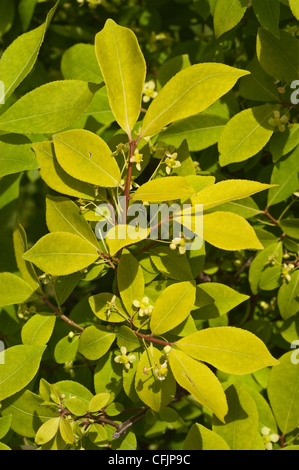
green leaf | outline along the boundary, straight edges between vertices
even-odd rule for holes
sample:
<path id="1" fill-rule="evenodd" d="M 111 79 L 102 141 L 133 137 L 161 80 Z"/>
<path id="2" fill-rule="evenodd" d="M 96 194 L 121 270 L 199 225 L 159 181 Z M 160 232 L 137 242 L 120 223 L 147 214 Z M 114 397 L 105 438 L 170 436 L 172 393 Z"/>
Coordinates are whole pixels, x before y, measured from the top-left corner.
<path id="1" fill-rule="evenodd" d="M 185 320 L 190 313 L 195 301 L 195 294 L 196 290 L 193 282 L 184 282 L 180 283 L 176 283 L 166 288 L 161 294 L 156 302 L 151 315 L 150 326 L 153 335 L 160 335 L 174 328 Z"/>
<path id="2" fill-rule="evenodd" d="M 255 202 L 251 197 L 248 197 L 237 202 L 234 201 L 222 204 L 219 206 L 217 206 L 217 210 L 220 211 L 231 212 L 240 216 L 247 219 L 263 214 L 262 213 L 258 206 Z"/>
<path id="3" fill-rule="evenodd" d="M 4 88 L 5 92 L 4 97 L 0 96 L 0 103 L 8 98 L 29 73 L 32 69 L 38 56 L 40 48 L 44 39 L 45 34 L 57 8 L 58 3 L 49 11 L 45 23 L 33 30 L 20 36 L 14 41 L 9 46 L 2 55 L 0 63 L 0 79 L 4 84 Z"/>
<path id="4" fill-rule="evenodd" d="M 15 274 L 3 272 L 0 275 L 0 307 L 9 305 L 20 304 L 28 300 L 34 292 L 31 286 L 25 281 Z"/>
<path id="5" fill-rule="evenodd" d="M 170 123 L 195 115 L 206 109 L 229 91 L 241 77 L 248 74 L 248 72 L 222 64 L 212 63 L 203 63 L 194 65 L 183 70 L 173 77 L 164 87 L 150 105 L 143 121 L 141 132 L 142 137 L 150 136 L 155 134 Z"/>
<path id="6" fill-rule="evenodd" d="M 204 361 L 223 371 L 230 374 L 241 375 L 249 374 L 265 367 L 277 365 L 278 361 L 271 355 L 262 341 L 252 333 L 241 328 L 229 327 L 215 327 L 201 330 L 182 339 L 176 343 L 179 348 L 196 359 Z"/>
<path id="7" fill-rule="evenodd" d="M 98 393 L 100 394 L 96 394 L 91 400 L 89 404 L 89 412 L 91 412 L 91 413 L 99 411 L 106 406 L 110 399 L 110 394 L 106 393 Z"/>
<path id="8" fill-rule="evenodd" d="M 292 151 L 299 143 L 299 123 L 294 123 L 291 127 L 286 129 L 284 133 L 275 133 L 270 141 L 270 151 L 272 155 L 273 161 L 275 164 L 283 156 Z"/>
<path id="9" fill-rule="evenodd" d="M 262 252 L 258 253 L 252 262 L 250 266 L 249 273 L 249 281 L 252 292 L 255 296 L 258 292 L 260 287 L 260 280 L 263 272 L 265 271 L 272 261 L 277 262 L 279 266 L 283 257 L 282 248 L 282 244 L 280 241 L 279 243 L 275 242 L 266 247 Z"/>
<path id="10" fill-rule="evenodd" d="M 42 445 L 45 444 L 51 440 L 57 434 L 59 427 L 60 422 L 60 418 L 59 417 L 57 418 L 51 418 L 40 427 L 35 437 L 35 441 L 38 445 Z"/>
<path id="11" fill-rule="evenodd" d="M 0 177 L 16 173 L 27 170 L 33 170 L 39 168 L 39 165 L 31 149 L 31 144 L 17 145 L 11 144 L 1 141 L 0 142 Z"/>
<path id="12" fill-rule="evenodd" d="M 56 343 L 54 351 L 54 355 L 55 361 L 59 364 L 65 364 L 66 362 L 70 362 L 75 360 L 77 353 L 79 345 L 79 336 L 75 336 L 71 338 L 67 336 L 61 339 Z"/>
<path id="13" fill-rule="evenodd" d="M 45 345 L 50 339 L 55 325 L 56 317 L 54 314 L 42 313 L 36 313 L 26 322 L 22 329 L 21 334 L 23 344 L 38 346 Z"/>
<path id="14" fill-rule="evenodd" d="M 299 70 L 299 41 L 289 33 L 283 30 L 280 30 L 280 39 L 277 38 L 272 34 L 261 27 L 258 32 L 257 41 L 257 53 L 258 59 L 263 69 L 270 75 L 276 79 L 282 80 L 289 83 L 298 78 Z"/>
<path id="15" fill-rule="evenodd" d="M 295 1 L 297 0 L 289 0 L 289 5 L 294 15 L 297 19 L 299 22 L 299 6 L 297 2 Z"/>
<path id="16" fill-rule="evenodd" d="M 65 418 L 61 417 L 59 419 L 59 430 L 62 438 L 66 444 L 73 444 L 74 440 L 74 436 L 72 428 L 70 421 Z"/>
<path id="17" fill-rule="evenodd" d="M 76 416 L 83 416 L 88 413 L 88 407 L 85 401 L 84 401 L 79 398 L 75 397 L 70 397 L 72 398 L 65 399 L 63 400 L 63 404 L 65 408 L 67 408 L 70 412 Z"/>
<path id="18" fill-rule="evenodd" d="M 134 300 L 142 301 L 144 294 L 144 279 L 142 269 L 134 256 L 130 254 L 127 250 L 124 250 L 121 256 L 117 272 L 117 279 L 118 287 L 122 301 L 128 313 L 132 316 L 136 313 L 136 308 L 134 308 L 133 303 Z"/>
<path id="19" fill-rule="evenodd" d="M 24 260 L 22 256 L 28 250 L 26 233 L 22 225 L 17 222 L 14 229 L 13 234 L 14 251 L 18 268 L 24 280 L 35 290 L 39 288 L 40 284 L 36 273 L 34 268 L 32 264 Z"/>
<path id="20" fill-rule="evenodd" d="M 296 191 L 298 190 L 299 184 L 299 146 L 294 151 L 278 161 L 274 166 L 271 177 L 271 184 L 277 184 L 278 186 L 269 190 L 268 197 L 268 206 L 274 205 L 286 200 L 289 197 Z"/>
<path id="21" fill-rule="evenodd" d="M 242 199 L 261 191 L 271 188 L 272 186 L 254 181 L 233 179 L 222 181 L 212 186 L 202 189 L 192 200 L 192 204 L 203 204 L 203 210 L 208 210 L 216 206 L 232 201 Z"/>
<path id="22" fill-rule="evenodd" d="M 121 326 L 117 333 L 117 344 L 119 348 L 124 347 L 126 347 L 127 351 L 129 352 L 133 351 L 141 346 L 140 340 L 138 338 L 132 330 L 132 329 L 127 326 L 123 325 L 124 326 Z"/>
<path id="23" fill-rule="evenodd" d="M 253 229 L 245 219 L 233 213 L 217 211 L 212 213 L 203 215 L 203 236 L 205 241 L 218 248 L 229 251 L 247 249 L 262 249 L 263 247 L 259 241 Z"/>
<path id="24" fill-rule="evenodd" d="M 6 34 L 11 28 L 15 17 L 15 7 L 14 3 L 9 0 L 2 0 L 1 9 L 0 30 L 0 36 L 2 41 L 2 36 Z"/>
<path id="25" fill-rule="evenodd" d="M 101 446 L 106 446 L 108 442 L 108 437 L 106 429 L 101 425 L 97 423 L 95 423 L 88 427 L 88 437 L 92 443 L 98 447 Z"/>
<path id="26" fill-rule="evenodd" d="M 185 177 L 177 176 L 171 176 L 163 178 L 158 178 L 154 180 L 149 181 L 138 188 L 132 195 L 132 200 L 135 201 L 162 202 L 170 201 L 179 199 L 183 199 L 192 197 L 195 193 L 194 188 L 190 186 Z"/>
<path id="27" fill-rule="evenodd" d="M 248 4 L 247 0 L 217 0 L 214 15 L 214 26 L 215 34 L 216 38 L 220 37 L 221 35 L 235 27 L 239 23 L 243 17 L 246 11 Z"/>
<path id="28" fill-rule="evenodd" d="M 199 151 L 213 145 L 218 142 L 220 136 L 227 122 L 227 119 L 221 116 L 205 114 L 204 113 L 178 121 L 172 125 L 159 135 L 159 140 L 163 141 L 164 143 L 179 147 L 183 139 L 186 137 L 190 151 Z"/>
<path id="29" fill-rule="evenodd" d="M 80 336 L 79 347 L 79 352 L 84 355 L 87 359 L 92 360 L 96 360 L 104 356 L 110 348 L 116 337 L 115 333 L 113 331 L 109 331 L 106 327 L 97 327 L 93 325 L 84 329 L 84 330 Z"/>
<path id="30" fill-rule="evenodd" d="M 160 368 L 165 361 L 165 356 L 157 349 L 151 346 L 144 351 L 139 361 L 135 381 L 136 392 L 141 400 L 154 411 L 158 412 L 170 403 L 175 396 L 176 384 L 171 372 L 169 369 L 165 380 L 159 380 L 155 374 L 155 370 Z"/>
<path id="31" fill-rule="evenodd" d="M 291 351 L 282 356 L 280 359 L 280 364 L 271 370 L 269 378 L 267 392 L 273 412 L 279 427 L 283 434 L 287 434 L 296 429 L 299 425 L 299 382 L 298 365 L 291 362 L 293 352 Z"/>
<path id="32" fill-rule="evenodd" d="M 283 284 L 280 288 L 278 292 L 277 301 L 280 312 L 282 317 L 286 320 L 292 316 L 296 315 L 299 310 L 299 270 L 293 272 L 291 276 L 291 280 Z"/>
<path id="33" fill-rule="evenodd" d="M 95 199 L 95 194 L 94 187 L 87 183 L 82 182 L 68 175 L 60 166 L 57 161 L 54 150 L 54 146 L 52 142 L 42 142 L 40 143 L 35 143 L 32 147 L 36 155 L 38 161 L 41 167 L 40 173 L 42 178 L 50 188 L 60 193 L 79 198 L 91 200 Z"/>
<path id="34" fill-rule="evenodd" d="M 256 56 L 252 60 L 247 67 L 251 74 L 241 79 L 240 84 L 239 91 L 240 95 L 248 99 L 256 101 L 279 101 L 279 96 L 275 82 L 274 78 L 267 74 L 261 66 Z"/>
<path id="35" fill-rule="evenodd" d="M 11 426 L 13 430 L 20 435 L 25 436 L 30 438 L 34 438 L 38 429 L 42 423 L 56 416 L 56 413 L 49 408 L 42 407 L 41 404 L 44 400 L 39 396 L 26 389 L 25 391 L 18 393 L 2 402 L 2 406 L 1 411 L 4 416 L 8 415 L 12 415 L 12 422 Z"/>
<path id="36" fill-rule="evenodd" d="M 280 15 L 280 4 L 279 0 L 264 0 L 262 3 L 258 0 L 253 0 L 253 8 L 254 12 L 258 19 L 260 23 L 265 29 L 269 31 L 277 37 L 280 37 L 279 25 Z"/>
<path id="37" fill-rule="evenodd" d="M 2 400 L 13 395 L 25 387 L 34 377 L 38 370 L 41 358 L 46 346 L 16 345 L 5 350 L 5 364 L 2 364 L 0 368 L 0 400 Z"/>
<path id="38" fill-rule="evenodd" d="M 258 434 L 258 412 L 254 400 L 241 384 L 237 383 L 230 386 L 226 391 L 228 406 L 229 411 L 225 418 L 225 424 L 220 422 L 217 418 L 213 418 L 213 431 L 222 437 L 228 444 L 232 450 L 250 450 Z"/>
<path id="39" fill-rule="evenodd" d="M 286 233 L 288 236 L 297 240 L 299 239 L 299 219 L 291 218 L 287 218 L 289 219 L 284 219 L 280 221 L 280 225 L 284 233 Z"/>
<path id="40" fill-rule="evenodd" d="M 119 364 L 114 361 L 115 354 L 112 350 L 98 361 L 95 369 L 94 376 L 94 385 L 96 393 L 110 393 L 110 398 L 109 403 L 113 402 L 118 394 L 120 393 L 123 388 L 122 381 L 122 369 Z"/>
<path id="41" fill-rule="evenodd" d="M 53 136 L 55 151 L 57 159 L 62 168 L 71 176 L 85 182 L 104 187 L 116 187 L 120 179 L 120 171 L 108 145 L 98 136 L 89 131 L 81 129 L 82 130 L 70 130 Z"/>
<path id="42" fill-rule="evenodd" d="M 199 424 L 193 424 L 188 433 L 183 445 L 183 451 L 194 450 L 210 450 L 208 451 L 217 450 L 230 450 L 228 445 L 223 438 L 214 432 Z"/>
<path id="43" fill-rule="evenodd" d="M 35 9 L 38 0 L 21 0 L 18 6 L 18 10 L 20 17 L 23 31 L 26 31 L 28 28 L 32 19 Z"/>
<path id="44" fill-rule="evenodd" d="M 107 322 L 117 323 L 121 323 L 128 319 L 128 316 L 121 303 L 120 299 L 116 296 L 109 293 L 105 292 L 89 297 L 89 303 L 91 308 L 94 314 L 100 319 Z"/>
<path id="45" fill-rule="evenodd" d="M 244 110 L 234 116 L 226 125 L 220 137 L 218 144 L 220 155 L 220 165 L 223 166 L 233 163 L 247 160 L 258 153 L 267 143 L 270 139 L 274 131 L 274 127 L 269 125 L 269 120 L 277 106 L 268 104 Z"/>
<path id="46" fill-rule="evenodd" d="M 108 19 L 102 31 L 97 34 L 95 40 L 96 54 L 107 88 L 110 106 L 116 120 L 120 126 L 128 135 L 131 139 L 131 132 L 139 116 L 141 107 L 141 101 L 146 73 L 146 64 L 136 37 L 132 31 L 116 24 L 112 19 Z"/>
<path id="47" fill-rule="evenodd" d="M 195 305 L 198 309 L 195 314 L 197 318 L 203 319 L 216 318 L 225 314 L 243 302 L 249 299 L 249 296 L 241 294 L 228 286 L 218 283 L 210 282 L 201 284 L 196 287 L 196 300 Z M 204 302 L 202 303 L 202 296 L 204 299 L 208 295 L 208 303 Z"/>
<path id="48" fill-rule="evenodd" d="M 96 90 L 96 86 L 82 81 L 70 80 L 64 80 L 47 83 L 23 96 L 6 111 L 0 117 L 0 130 L 3 131 L 24 134 L 33 134 L 54 133 L 62 130 L 70 126 L 89 106 Z"/>
<path id="49" fill-rule="evenodd" d="M 46 195 L 46 220 L 48 228 L 50 232 L 68 232 L 81 237 L 92 246 L 97 249 L 99 245 L 95 234 L 86 220 L 80 213 L 80 209 L 74 202 L 67 198 L 63 197 L 58 197 L 50 195 Z"/>
<path id="50" fill-rule="evenodd" d="M 137 227 L 137 231 L 135 225 L 118 224 L 112 227 L 108 232 L 106 236 L 105 241 L 109 249 L 110 256 L 115 256 L 121 249 L 130 245 L 138 243 L 148 237 L 150 230 L 146 228 Z"/>
<path id="51" fill-rule="evenodd" d="M 33 263 L 43 271 L 56 276 L 60 276 L 69 274 L 76 272 L 85 268 L 97 260 L 98 256 L 97 250 L 91 244 L 80 237 L 66 232 L 57 232 L 48 234 L 43 237 L 28 251 L 23 255 L 24 259 Z"/>
<path id="52" fill-rule="evenodd" d="M 93 83 L 99 84 L 103 83 L 103 79 L 95 53 L 95 49 L 93 45 L 87 44 L 79 43 L 66 50 L 62 57 L 61 64 L 61 69 L 64 79 L 81 80 Z"/>
<path id="53" fill-rule="evenodd" d="M 181 255 L 177 250 L 173 251 L 167 246 L 160 245 L 160 246 L 150 250 L 151 260 L 159 271 L 168 277 L 175 280 L 182 281 L 189 281 L 194 279 L 189 262 L 186 255 Z"/>
<path id="54" fill-rule="evenodd" d="M 12 415 L 11 414 L 0 418 L 0 439 L 2 439 L 8 432 L 11 426 L 12 419 Z"/>
<path id="55" fill-rule="evenodd" d="M 55 386 L 60 396 L 58 397 L 61 398 L 61 395 L 65 395 L 65 399 L 76 398 L 78 398 L 85 402 L 88 409 L 88 405 L 93 396 L 93 395 L 86 387 L 79 383 L 72 380 L 62 380 L 64 381 L 56 382 Z"/>
<path id="56" fill-rule="evenodd" d="M 228 409 L 224 391 L 218 379 L 206 365 L 198 361 L 181 351 L 172 349 L 169 355 L 170 367 L 178 384 L 188 391 L 198 402 L 205 406 L 210 410 L 223 422 Z"/>

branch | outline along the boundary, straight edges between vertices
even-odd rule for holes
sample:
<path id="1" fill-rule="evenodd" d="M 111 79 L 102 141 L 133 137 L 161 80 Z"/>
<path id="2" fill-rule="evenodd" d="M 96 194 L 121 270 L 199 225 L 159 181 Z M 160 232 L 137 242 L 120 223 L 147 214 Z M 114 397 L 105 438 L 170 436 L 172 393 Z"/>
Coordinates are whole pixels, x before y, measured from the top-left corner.
<path id="1" fill-rule="evenodd" d="M 137 337 L 144 339 L 152 343 L 156 343 L 165 346 L 171 346 L 175 344 L 175 343 L 163 341 L 164 340 L 160 340 L 150 335 L 146 335 L 134 330 L 133 331 Z"/>
<path id="2" fill-rule="evenodd" d="M 56 307 L 43 295 L 43 297 L 41 297 L 41 300 L 52 309 L 55 314 L 71 326 L 82 332 L 84 331 L 84 328 L 78 325 L 60 311 L 60 309 Z"/>

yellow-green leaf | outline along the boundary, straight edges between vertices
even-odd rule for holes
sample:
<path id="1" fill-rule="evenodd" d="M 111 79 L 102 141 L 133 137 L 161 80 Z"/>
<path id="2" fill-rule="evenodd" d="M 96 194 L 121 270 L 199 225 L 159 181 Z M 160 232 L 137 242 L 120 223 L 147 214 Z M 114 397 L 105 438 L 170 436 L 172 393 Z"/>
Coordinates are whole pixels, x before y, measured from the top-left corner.
<path id="1" fill-rule="evenodd" d="M 1 401 L 10 396 L 13 395 L 25 387 L 34 377 L 38 370 L 41 358 L 46 346 L 16 345 L 5 350 L 5 363 L 0 365 L 0 399 Z"/>
<path id="2" fill-rule="evenodd" d="M 184 177 L 178 176 L 171 176 L 167 177 L 159 178 L 149 181 L 138 188 L 132 195 L 132 201 L 141 201 L 158 202 L 189 198 L 195 195 L 195 191 L 193 187 L 189 185 L 188 181 Z"/>
<path id="3" fill-rule="evenodd" d="M 59 429 L 60 419 L 59 417 L 57 418 L 52 418 L 47 421 L 43 424 L 41 425 L 36 434 L 35 438 L 35 442 L 39 445 L 43 445 L 47 443 L 53 438 L 54 438 L 58 431 Z"/>
<path id="4" fill-rule="evenodd" d="M 184 388 L 200 403 L 205 406 L 210 410 L 223 422 L 228 409 L 225 394 L 220 382 L 212 371 L 204 364 L 194 359 L 182 351 L 172 349 L 169 355 L 169 363 L 172 371 L 177 382 Z"/>
<path id="5" fill-rule="evenodd" d="M 272 356 L 263 342 L 251 332 L 239 328 L 231 327 L 216 327 L 202 330 L 185 337 L 176 343 L 179 348 L 195 358 L 206 362 L 223 371 L 231 374 L 242 375 L 252 373 L 265 367 L 277 365 L 279 362 Z"/>
<path id="6" fill-rule="evenodd" d="M 270 139 L 274 131 L 274 127 L 269 125 L 268 121 L 277 107 L 276 105 L 269 105 L 264 105 L 244 110 L 234 116 L 226 125 L 220 137 L 218 144 L 220 155 L 220 165 L 224 166 L 229 164 L 246 160 L 257 154 L 267 143 Z"/>
<path id="7" fill-rule="evenodd" d="M 128 313 L 132 316 L 136 313 L 136 308 L 134 308 L 133 303 L 134 300 L 141 302 L 144 294 L 144 279 L 142 269 L 137 260 L 137 259 L 126 250 L 124 250 L 121 257 L 118 268 L 117 273 L 117 277 L 118 287 L 122 301 Z"/>
<path id="8" fill-rule="evenodd" d="M 122 129 L 131 137 L 131 132 L 139 116 L 141 107 L 141 101 L 146 73 L 146 64 L 136 37 L 130 29 L 117 25 L 112 19 L 108 19 L 103 29 L 96 36 L 95 44 L 96 54 L 107 88 L 110 106 L 116 120 Z"/>
<path id="9" fill-rule="evenodd" d="M 104 292 L 93 296 L 89 298 L 89 303 L 92 310 L 95 315 L 99 318 L 104 321 L 115 323 L 120 323 L 125 321 L 128 317 L 128 316 L 123 307 L 119 298 L 111 293 Z"/>
<path id="10" fill-rule="evenodd" d="M 242 217 L 236 214 L 229 212 L 216 211 L 212 213 L 203 215 L 203 236 L 205 241 L 218 248 L 230 251 L 246 249 L 263 249 L 263 247 L 250 224 Z"/>
<path id="11" fill-rule="evenodd" d="M 56 232 L 48 234 L 43 237 L 28 251 L 23 255 L 24 259 L 33 263 L 43 271 L 56 276 L 61 276 L 73 273 L 86 268 L 88 266 L 96 261 L 99 256 L 95 247 L 77 235 L 65 232 Z"/>
<path id="12" fill-rule="evenodd" d="M 153 335 L 160 335 L 174 328 L 181 323 L 188 317 L 195 301 L 196 288 L 193 282 L 183 282 L 181 283 L 176 283 L 167 287 L 161 294 L 156 302 L 151 316 L 150 327 Z"/>
<path id="13" fill-rule="evenodd" d="M 292 11 L 294 15 L 297 19 L 299 22 L 299 5 L 297 1 L 298 0 L 289 0 L 289 4 Z"/>
<path id="14" fill-rule="evenodd" d="M 155 134 L 172 122 L 197 114 L 206 109 L 229 91 L 235 84 L 239 78 L 248 74 L 249 72 L 218 63 L 204 63 L 191 66 L 181 71 L 170 80 L 164 87 L 156 98 L 152 102 L 144 118 L 141 133 L 142 137 L 150 136 Z"/>
<path id="15" fill-rule="evenodd" d="M 219 205 L 232 201 L 242 199 L 261 191 L 271 188 L 273 185 L 264 184 L 255 181 L 243 180 L 239 180 L 228 180 L 222 181 L 212 186 L 202 189 L 192 200 L 193 204 L 203 204 L 203 210 L 207 210 Z"/>
<path id="16" fill-rule="evenodd" d="M 106 406 L 110 399 L 110 394 L 108 393 L 98 393 L 100 394 L 96 394 L 91 400 L 89 404 L 89 411 L 93 413 L 99 411 Z"/>
<path id="17" fill-rule="evenodd" d="M 22 303 L 26 301 L 30 298 L 34 291 L 32 287 L 28 283 L 18 276 L 14 274 L 6 272 L 2 272 L 0 275 L 0 307 Z"/>
<path id="18" fill-rule="evenodd" d="M 280 30 L 280 37 L 279 39 L 265 29 L 260 28 L 258 32 L 257 41 L 257 53 L 258 59 L 262 67 L 268 74 L 276 79 L 282 80 L 290 83 L 294 80 L 298 79 L 299 69 L 299 40 L 291 34 L 283 30 Z"/>
<path id="19" fill-rule="evenodd" d="M 135 385 L 136 391 L 140 399 L 148 406 L 155 411 L 158 412 L 170 403 L 174 397 L 176 389 L 176 384 L 171 371 L 167 368 L 167 374 L 164 378 L 164 380 L 159 380 L 157 377 L 158 371 L 165 362 L 165 356 L 157 349 L 151 346 L 144 351 L 139 361 L 135 381 Z"/>
<path id="20" fill-rule="evenodd" d="M 26 322 L 22 329 L 21 334 L 23 344 L 33 345 L 38 346 L 42 346 L 48 342 L 52 334 L 55 325 L 56 317 L 54 314 L 44 313 L 36 313 Z"/>
<path id="21" fill-rule="evenodd" d="M 109 349 L 113 342 L 116 336 L 112 329 L 110 332 L 105 326 L 97 327 L 93 325 L 84 329 L 80 337 L 79 348 L 79 352 L 84 355 L 87 359 L 92 360 L 96 360 L 104 356 Z"/>
<path id="22" fill-rule="evenodd" d="M 28 250 L 26 233 L 22 225 L 18 223 L 16 223 L 13 233 L 13 237 L 14 249 L 16 260 L 19 270 L 24 280 L 35 290 L 39 288 L 40 284 L 36 273 L 34 268 L 32 264 L 26 261 L 21 256 Z"/>
<path id="23" fill-rule="evenodd" d="M 248 0 L 217 0 L 214 15 L 214 26 L 215 34 L 216 38 L 220 37 L 221 35 L 235 27 L 239 23 L 243 17 L 247 8 L 248 4 Z"/>
<path id="24" fill-rule="evenodd" d="M 225 418 L 225 424 L 213 417 L 213 430 L 227 442 L 232 450 L 250 450 L 259 432 L 258 426 L 259 422 L 259 417 L 256 405 L 253 399 L 241 383 L 231 385 L 228 389 L 227 387 L 226 394 L 229 410 Z"/>
<path id="25" fill-rule="evenodd" d="M 138 227 L 136 232 L 136 227 L 130 225 L 120 224 L 111 228 L 108 232 L 106 236 L 105 240 L 108 246 L 110 255 L 113 256 L 117 253 L 123 248 L 130 245 L 137 243 L 147 238 L 149 234 L 149 229 L 145 228 Z"/>
<path id="26" fill-rule="evenodd" d="M 61 436 L 65 443 L 69 444 L 73 444 L 74 440 L 74 436 L 71 424 L 66 418 L 61 417 L 60 419 L 59 417 L 59 428 Z"/>
<path id="27" fill-rule="evenodd" d="M 216 433 L 199 424 L 195 423 L 190 429 L 186 438 L 183 445 L 183 451 L 194 450 L 230 450 L 228 445 L 223 438 Z"/>
<path id="28" fill-rule="evenodd" d="M 89 131 L 82 129 L 70 130 L 53 136 L 56 157 L 60 165 L 69 175 L 82 181 L 103 187 L 115 187 L 119 184 L 120 174 L 119 168 L 107 144 L 97 135 Z"/>
<path id="29" fill-rule="evenodd" d="M 59 165 L 55 156 L 54 147 L 53 143 L 49 141 L 36 143 L 32 147 L 36 155 L 38 161 L 41 167 L 40 172 L 42 178 L 50 188 L 60 193 L 80 198 L 91 200 L 95 199 L 95 194 L 94 187 L 90 184 L 82 182 L 68 175 Z"/>
<path id="30" fill-rule="evenodd" d="M 97 239 L 93 230 L 80 212 L 79 207 L 74 202 L 67 198 L 63 197 L 58 197 L 50 195 L 46 195 L 46 220 L 48 228 L 51 232 L 67 232 L 72 233 L 81 237 L 92 246 L 97 249 L 99 247 Z"/>

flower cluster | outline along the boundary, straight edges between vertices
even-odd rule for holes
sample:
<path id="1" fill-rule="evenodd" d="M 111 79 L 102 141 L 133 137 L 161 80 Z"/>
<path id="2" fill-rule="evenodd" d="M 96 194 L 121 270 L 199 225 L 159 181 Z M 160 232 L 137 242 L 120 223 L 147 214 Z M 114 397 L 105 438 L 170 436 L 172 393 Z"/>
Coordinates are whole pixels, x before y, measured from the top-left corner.
<path id="1" fill-rule="evenodd" d="M 143 154 L 139 153 L 138 148 L 134 153 L 134 155 L 130 158 L 130 162 L 136 163 L 136 169 L 139 171 L 141 171 L 141 163 L 143 160 Z"/>
<path id="2" fill-rule="evenodd" d="M 272 450 L 273 448 L 273 443 L 279 442 L 278 441 L 279 439 L 279 435 L 274 433 L 272 434 L 270 434 L 271 432 L 270 428 L 266 427 L 261 428 L 261 432 L 266 450 Z"/>
<path id="3" fill-rule="evenodd" d="M 116 363 L 120 363 L 123 364 L 126 369 L 129 370 L 131 366 L 131 364 L 135 362 L 136 360 L 136 356 L 133 354 L 131 354 L 127 355 L 127 348 L 123 346 L 120 348 L 120 352 L 121 354 L 115 357 L 114 360 Z"/>
<path id="4" fill-rule="evenodd" d="M 133 306 L 138 309 L 138 314 L 141 318 L 142 317 L 146 315 L 150 315 L 152 313 L 153 307 L 154 306 L 150 305 L 150 302 L 148 297 L 143 297 L 142 301 L 134 300 L 133 302 Z"/>
<path id="5" fill-rule="evenodd" d="M 179 253 L 182 255 L 186 253 L 186 242 L 190 242 L 192 240 L 186 239 L 182 233 L 181 236 L 181 237 L 174 238 L 170 244 L 170 248 L 171 250 L 175 250 L 178 248 Z"/>
<path id="6" fill-rule="evenodd" d="M 144 86 L 143 92 L 144 96 L 143 97 L 143 101 L 144 103 L 148 103 L 150 100 L 156 98 L 156 97 L 158 94 L 158 92 L 154 90 L 156 86 L 154 80 L 150 80 L 150 81 L 145 83 Z"/>
<path id="7" fill-rule="evenodd" d="M 173 169 L 175 169 L 181 167 L 181 163 L 180 162 L 176 160 L 178 155 L 177 153 L 170 154 L 169 152 L 165 152 L 167 157 L 165 161 L 166 167 L 166 173 L 169 175 Z"/>
<path id="8" fill-rule="evenodd" d="M 285 115 L 281 116 L 280 112 L 277 110 L 276 109 L 273 113 L 274 117 L 271 117 L 268 122 L 270 126 L 277 127 L 280 132 L 284 132 L 286 129 L 286 124 L 287 124 L 289 120 L 287 116 L 288 115 Z"/>

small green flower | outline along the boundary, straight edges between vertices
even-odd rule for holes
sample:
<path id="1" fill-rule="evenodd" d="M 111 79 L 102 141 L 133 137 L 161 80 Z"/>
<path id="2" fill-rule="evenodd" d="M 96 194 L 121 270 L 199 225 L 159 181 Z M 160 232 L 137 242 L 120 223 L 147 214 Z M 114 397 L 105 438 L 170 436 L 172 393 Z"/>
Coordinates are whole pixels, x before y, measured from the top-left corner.
<path id="1" fill-rule="evenodd" d="M 191 240 L 185 237 L 183 233 L 181 233 L 181 237 L 178 237 L 174 238 L 170 244 L 170 248 L 171 250 L 175 250 L 178 248 L 179 253 L 182 255 L 186 253 L 186 242 L 191 242 Z"/>
<path id="2" fill-rule="evenodd" d="M 153 307 L 154 306 L 150 305 L 150 302 L 148 297 L 143 297 L 142 301 L 134 300 L 133 302 L 133 306 L 138 309 L 138 314 L 141 318 L 142 317 L 146 315 L 150 315 L 152 313 Z"/>
<path id="3" fill-rule="evenodd" d="M 176 160 L 178 155 L 176 152 L 172 154 L 169 153 L 169 152 L 165 152 L 167 157 L 165 161 L 166 167 L 166 173 L 169 175 L 173 169 L 175 169 L 181 167 L 181 163 L 180 162 Z"/>
<path id="4" fill-rule="evenodd" d="M 281 116 L 280 112 L 277 110 L 276 109 L 273 113 L 273 116 L 275 117 L 271 117 L 268 121 L 269 125 L 275 127 L 277 127 L 280 132 L 284 132 L 286 129 L 286 125 L 289 121 L 289 118 L 285 115 Z"/>
<path id="5" fill-rule="evenodd" d="M 150 80 L 150 81 L 145 83 L 143 91 L 144 96 L 143 97 L 143 102 L 146 103 L 147 103 L 152 99 L 156 98 L 156 97 L 158 94 L 159 93 L 155 91 L 156 84 L 155 84 L 154 80 Z"/>
<path id="6" fill-rule="evenodd" d="M 133 364 L 136 360 L 136 356 L 133 354 L 131 354 L 127 355 L 127 348 L 123 346 L 120 349 L 121 355 L 116 356 L 114 359 L 115 362 L 118 363 L 124 364 L 124 367 L 128 370 L 130 369 L 132 362 Z"/>
<path id="7" fill-rule="evenodd" d="M 130 162 L 135 163 L 136 163 L 136 169 L 139 171 L 141 171 L 141 163 L 143 160 L 143 154 L 140 154 L 138 150 L 139 149 L 137 149 L 134 154 L 130 159 Z"/>
<path id="8" fill-rule="evenodd" d="M 160 366 L 155 368 L 154 371 L 155 376 L 157 380 L 161 381 L 165 380 L 168 374 L 168 370 L 167 363 L 166 361 Z"/>
<path id="9" fill-rule="evenodd" d="M 272 434 L 270 434 L 271 430 L 267 427 L 263 427 L 261 430 L 261 432 L 266 450 L 272 450 L 273 448 L 273 443 L 279 442 L 278 441 L 280 437 L 279 435 L 274 433 Z"/>

